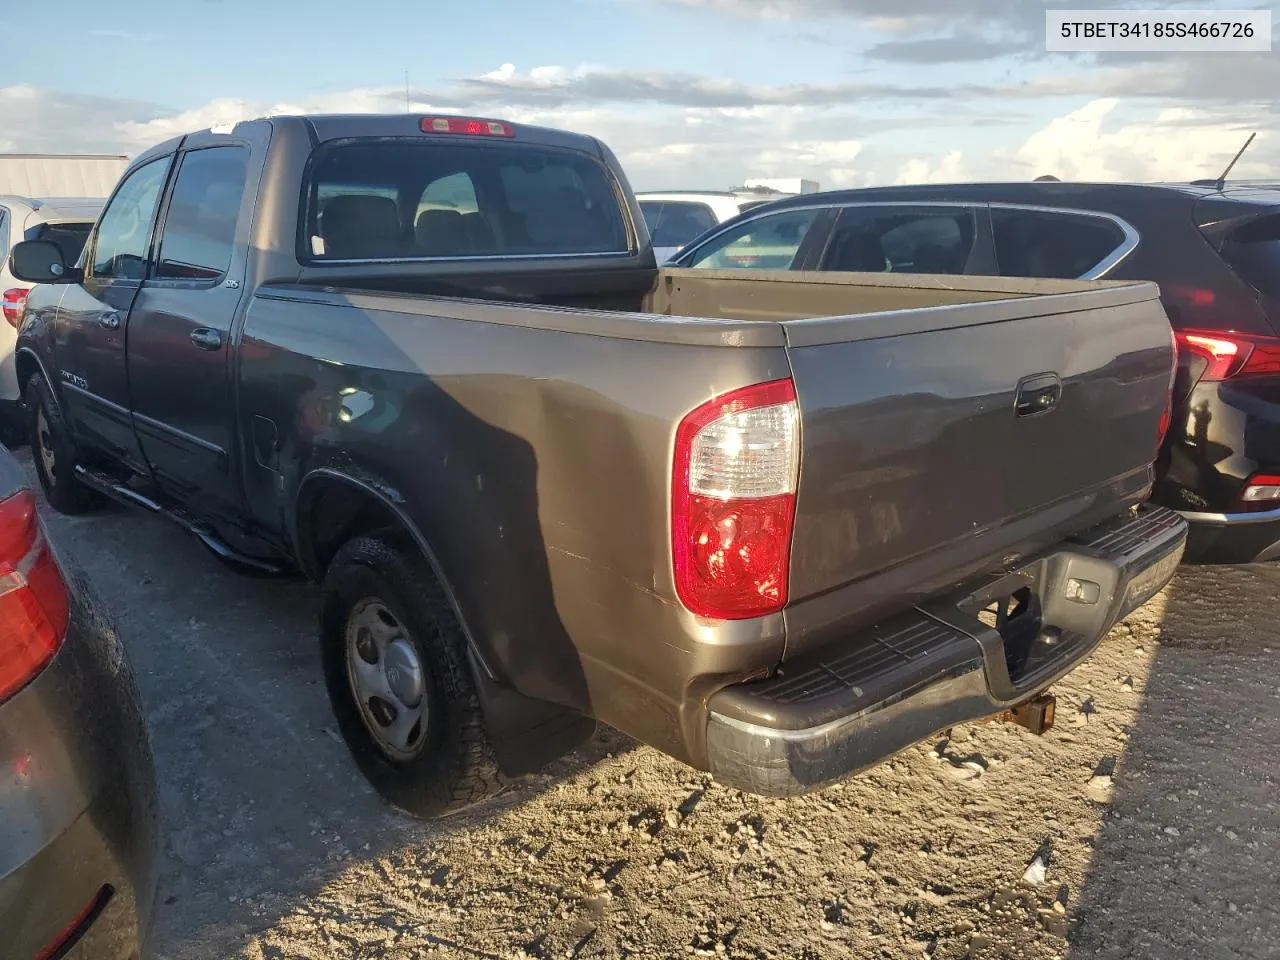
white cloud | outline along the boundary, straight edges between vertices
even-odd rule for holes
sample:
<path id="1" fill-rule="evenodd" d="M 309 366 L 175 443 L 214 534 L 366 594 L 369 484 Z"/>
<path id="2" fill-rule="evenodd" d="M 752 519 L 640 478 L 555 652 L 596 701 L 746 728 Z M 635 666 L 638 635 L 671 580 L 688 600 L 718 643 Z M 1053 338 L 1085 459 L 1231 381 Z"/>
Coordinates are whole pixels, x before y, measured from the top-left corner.
<path id="1" fill-rule="evenodd" d="M 1164 108 L 1148 119 L 1109 123 L 1122 102 L 1116 98 L 1097 99 L 1055 120 L 1030 136 L 1016 153 L 1015 159 L 1027 168 L 1071 180 L 1162 180 L 1181 181 L 1217 175 L 1243 143 L 1250 131 L 1239 123 L 1222 121 L 1213 111 L 1185 108 Z M 1236 178 L 1265 177 L 1277 171 L 1275 142 L 1266 131 L 1262 132 L 1232 173 Z"/>
<path id="2" fill-rule="evenodd" d="M 930 183 L 952 183 L 963 182 L 975 179 L 966 166 L 962 151 L 952 149 L 939 159 L 928 157 L 913 158 L 902 165 L 893 183 L 900 185 Z"/>
<path id="3" fill-rule="evenodd" d="M 1147 100 L 1093 98 L 1038 122 L 1019 115 L 990 116 L 995 101 L 904 104 L 897 115 L 859 105 L 752 103 L 732 106 L 704 107 L 633 101 L 563 103 L 487 98 L 477 106 L 448 91 L 446 95 L 414 94 L 414 112 L 474 112 L 529 124 L 563 128 L 598 136 L 617 152 L 633 185 L 641 189 L 676 188 L 728 189 L 751 177 L 807 177 L 829 188 L 899 183 L 1031 178 L 1048 172 L 1065 179 L 1189 179 L 1217 174 L 1241 143 L 1255 120 L 1261 133 L 1236 170 L 1236 177 L 1280 175 L 1280 143 L 1266 134 L 1266 113 L 1233 104 L 1231 116 L 1210 107 L 1174 107 Z M 0 88 L 0 149 L 39 152 L 137 152 L 170 137 L 215 125 L 271 114 L 334 112 L 404 112 L 403 88 L 365 88 L 275 102 L 222 98 L 185 110 L 168 110 L 146 103 L 56 93 L 26 85 Z M 555 84 L 592 71 L 547 67 L 524 74 L 508 63 L 487 76 L 521 84 Z"/>

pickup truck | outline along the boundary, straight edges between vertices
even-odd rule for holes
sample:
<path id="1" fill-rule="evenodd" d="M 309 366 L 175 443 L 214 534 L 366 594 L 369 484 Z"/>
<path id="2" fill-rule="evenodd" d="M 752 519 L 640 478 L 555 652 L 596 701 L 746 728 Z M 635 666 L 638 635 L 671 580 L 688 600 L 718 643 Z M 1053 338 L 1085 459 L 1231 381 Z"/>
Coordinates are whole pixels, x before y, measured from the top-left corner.
<path id="1" fill-rule="evenodd" d="M 325 590 L 318 640 L 337 723 L 362 770 L 389 801 L 424 817 L 460 809 L 576 746 L 602 721 L 745 792 L 784 796 L 816 789 L 871 766 L 942 728 L 1019 709 L 1080 662 L 1116 622 L 1166 585 L 1183 551 L 1186 524 L 1174 513 L 1145 505 L 1168 408 L 1175 351 L 1155 284 L 657 268 L 640 208 L 614 155 L 595 138 L 482 118 L 312 116 L 267 118 L 174 139 L 136 158 L 102 213 L 78 265 L 38 240 L 13 247 L 12 270 L 33 283 L 17 349 L 38 479 L 54 509 L 76 513 L 108 496 L 173 517 L 239 570 L 310 577 Z"/>

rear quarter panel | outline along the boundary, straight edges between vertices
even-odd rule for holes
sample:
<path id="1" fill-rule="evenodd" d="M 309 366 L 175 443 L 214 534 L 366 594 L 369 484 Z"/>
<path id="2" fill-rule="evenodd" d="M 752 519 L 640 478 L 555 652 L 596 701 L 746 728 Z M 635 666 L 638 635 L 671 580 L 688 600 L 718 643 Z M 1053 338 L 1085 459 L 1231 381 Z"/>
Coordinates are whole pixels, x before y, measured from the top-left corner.
<path id="1" fill-rule="evenodd" d="M 531 325 L 467 320 L 433 314 L 424 298 L 298 293 L 297 298 L 260 296 L 249 305 L 239 352 L 241 433 L 252 438 L 256 417 L 271 421 L 278 434 L 279 461 L 274 470 L 253 450 L 246 452 L 246 491 L 257 522 L 305 534 L 295 513 L 299 486 L 319 468 L 368 479 L 407 512 L 431 548 L 478 652 L 497 675 L 525 694 L 580 709 L 682 758 L 700 737 L 695 719 L 703 690 L 777 662 L 782 650 L 781 617 L 728 626 L 698 623 L 675 601 L 667 521 L 674 426 L 689 410 L 715 394 L 789 373 L 779 329 L 768 328 L 773 346 L 735 347 L 630 340 L 533 326 L 555 316 L 583 326 L 594 321 L 588 313 L 437 300 L 438 309 L 525 318 Z"/>

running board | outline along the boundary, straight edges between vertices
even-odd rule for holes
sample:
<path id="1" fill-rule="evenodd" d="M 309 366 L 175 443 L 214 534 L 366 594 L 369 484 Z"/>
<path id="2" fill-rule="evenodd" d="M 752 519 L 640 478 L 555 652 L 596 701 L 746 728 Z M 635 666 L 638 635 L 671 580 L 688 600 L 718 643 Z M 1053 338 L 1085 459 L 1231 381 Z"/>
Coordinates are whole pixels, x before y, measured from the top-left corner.
<path id="1" fill-rule="evenodd" d="M 115 501 L 125 505 L 139 507 L 168 518 L 198 538 L 211 552 L 224 561 L 245 567 L 264 574 L 280 574 L 284 572 L 280 567 L 263 560 L 238 552 L 202 523 L 189 516 L 183 511 L 167 507 L 104 473 L 88 469 L 78 464 L 75 468 L 76 478 L 88 487 Z"/>

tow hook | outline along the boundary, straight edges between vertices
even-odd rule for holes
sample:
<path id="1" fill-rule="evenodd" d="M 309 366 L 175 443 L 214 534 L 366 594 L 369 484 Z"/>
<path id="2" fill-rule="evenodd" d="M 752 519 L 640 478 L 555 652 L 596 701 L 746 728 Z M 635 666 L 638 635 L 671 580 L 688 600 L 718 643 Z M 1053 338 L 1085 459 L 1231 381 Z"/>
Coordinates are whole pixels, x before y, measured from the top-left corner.
<path id="1" fill-rule="evenodd" d="M 995 719 L 1016 724 L 1025 728 L 1034 734 L 1041 735 L 1053 727 L 1056 704 L 1056 695 L 1046 692 L 1014 706 L 1009 710 L 999 715 Z"/>

